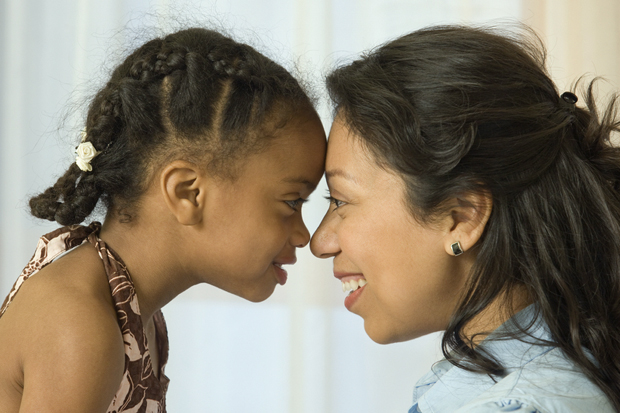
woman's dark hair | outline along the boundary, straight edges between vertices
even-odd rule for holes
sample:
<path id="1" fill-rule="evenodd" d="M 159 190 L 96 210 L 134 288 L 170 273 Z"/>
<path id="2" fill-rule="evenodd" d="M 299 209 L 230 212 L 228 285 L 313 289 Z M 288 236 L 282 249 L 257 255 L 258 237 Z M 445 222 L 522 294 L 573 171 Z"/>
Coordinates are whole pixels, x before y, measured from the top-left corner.
<path id="1" fill-rule="evenodd" d="M 575 106 L 569 94 L 563 99 L 545 71 L 545 51 L 537 37 L 498 34 L 489 29 L 452 26 L 427 28 L 393 40 L 327 76 L 327 86 L 339 117 L 357 134 L 378 163 L 402 175 L 413 214 L 423 222 L 430 222 L 442 212 L 445 201 L 463 194 L 481 192 L 492 195 L 493 209 L 482 237 L 476 246 L 477 256 L 467 288 L 445 332 L 442 343 L 444 354 L 452 363 L 469 370 L 500 376 L 504 368 L 490 355 L 472 345 L 474 336 L 464 337 L 463 328 L 495 300 L 517 289 L 525 289 L 551 332 L 554 342 L 609 398 L 616 410 L 620 411 L 620 171 L 620 149 L 612 146 L 609 138 L 619 130 L 615 96 L 601 115 L 595 104 L 593 81 L 584 91 L 585 107 Z"/>
<path id="2" fill-rule="evenodd" d="M 30 200 L 31 212 L 34 216 L 67 225 L 80 223 L 92 212 L 100 198 L 124 220 L 132 219 L 129 209 L 146 189 L 153 172 L 167 161 L 179 158 L 206 165 L 211 173 L 234 179 L 235 166 L 240 158 L 264 148 L 275 130 L 302 111 L 314 110 L 311 102 L 296 79 L 282 67 L 247 45 L 239 43 L 217 32 L 200 28 L 192 28 L 149 41 L 133 52 L 113 72 L 110 80 L 95 96 L 89 107 L 86 122 L 86 137 L 101 154 L 92 159 L 92 172 L 83 172 L 74 162 L 54 185 Z"/>

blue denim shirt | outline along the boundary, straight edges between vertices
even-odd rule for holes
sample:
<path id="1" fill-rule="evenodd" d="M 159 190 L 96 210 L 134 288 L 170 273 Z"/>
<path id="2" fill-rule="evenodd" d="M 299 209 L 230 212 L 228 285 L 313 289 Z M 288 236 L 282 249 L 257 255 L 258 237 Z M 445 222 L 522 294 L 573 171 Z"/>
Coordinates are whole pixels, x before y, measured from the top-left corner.
<path id="1" fill-rule="evenodd" d="M 456 367 L 445 359 L 435 364 L 430 372 L 419 380 L 414 391 L 414 404 L 408 413 L 493 413 L 504 412 L 527 413 L 615 413 L 608 399 L 600 389 L 586 378 L 574 364 L 566 358 L 561 350 L 552 346 L 533 345 L 534 339 L 551 340 L 546 324 L 538 319 L 527 332 L 534 338 L 526 337 L 522 341 L 515 339 L 495 339 L 514 322 L 525 328 L 534 320 L 535 308 L 531 305 L 517 314 L 485 339 L 480 345 L 496 357 L 506 369 L 506 375 L 494 381 L 489 375 L 470 372 Z"/>

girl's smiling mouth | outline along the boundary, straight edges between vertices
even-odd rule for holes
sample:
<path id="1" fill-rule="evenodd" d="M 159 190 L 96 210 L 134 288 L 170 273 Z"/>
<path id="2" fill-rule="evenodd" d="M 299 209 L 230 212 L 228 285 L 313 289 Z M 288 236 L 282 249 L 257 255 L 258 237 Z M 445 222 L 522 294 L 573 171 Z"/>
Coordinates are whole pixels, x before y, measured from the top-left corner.
<path id="1" fill-rule="evenodd" d="M 271 264 L 273 265 L 275 271 L 276 277 L 278 284 L 283 285 L 286 283 L 288 276 L 287 271 L 282 268 L 282 264 L 273 262 L 275 263 Z"/>
<path id="2" fill-rule="evenodd" d="M 279 259 L 272 263 L 276 275 L 276 279 L 279 285 L 283 285 L 287 282 L 288 274 L 286 270 L 281 267 L 284 265 L 294 265 L 297 260 L 294 256 L 291 258 L 287 258 Z"/>

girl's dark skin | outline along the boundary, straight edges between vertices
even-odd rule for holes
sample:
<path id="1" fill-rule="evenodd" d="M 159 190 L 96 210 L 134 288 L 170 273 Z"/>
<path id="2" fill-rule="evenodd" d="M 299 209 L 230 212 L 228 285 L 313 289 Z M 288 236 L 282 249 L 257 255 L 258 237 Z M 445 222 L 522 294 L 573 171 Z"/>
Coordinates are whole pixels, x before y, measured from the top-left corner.
<path id="1" fill-rule="evenodd" d="M 83 172 L 73 164 L 54 186 L 30 201 L 33 215 L 66 225 L 82 223 L 102 196 L 109 207 L 99 237 L 124 260 L 134 284 L 155 373 L 160 371 L 153 315 L 179 294 L 195 284 L 207 283 L 253 302 L 265 300 L 283 280 L 281 266 L 295 263 L 295 250 L 306 245 L 311 237 L 301 218 L 301 207 L 323 175 L 326 141 L 323 127 L 307 96 L 287 71 L 249 47 L 205 29 L 190 29 L 147 43 L 127 58 L 92 102 L 87 120 L 87 139 L 100 153 L 91 161 L 92 171 Z M 106 412 L 124 375 L 125 347 L 102 262 L 93 246 L 85 242 L 27 279 L 0 320 L 0 411 L 9 413 Z"/>

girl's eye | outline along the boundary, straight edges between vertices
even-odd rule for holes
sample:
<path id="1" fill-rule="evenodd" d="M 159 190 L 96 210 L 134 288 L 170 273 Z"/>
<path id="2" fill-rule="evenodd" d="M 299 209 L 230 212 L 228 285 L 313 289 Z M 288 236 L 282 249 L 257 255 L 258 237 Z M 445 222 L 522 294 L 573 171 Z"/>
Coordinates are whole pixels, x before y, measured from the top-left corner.
<path id="1" fill-rule="evenodd" d="M 304 203 L 305 203 L 309 200 L 302 198 L 298 198 L 298 199 L 290 201 L 284 201 L 289 207 L 296 211 L 298 211 Z"/>
<path id="2" fill-rule="evenodd" d="M 334 210 L 335 210 L 344 205 L 346 203 L 331 196 L 327 196 L 325 197 L 328 201 L 329 199 L 330 204 L 333 204 L 334 206 Z"/>

